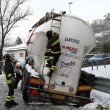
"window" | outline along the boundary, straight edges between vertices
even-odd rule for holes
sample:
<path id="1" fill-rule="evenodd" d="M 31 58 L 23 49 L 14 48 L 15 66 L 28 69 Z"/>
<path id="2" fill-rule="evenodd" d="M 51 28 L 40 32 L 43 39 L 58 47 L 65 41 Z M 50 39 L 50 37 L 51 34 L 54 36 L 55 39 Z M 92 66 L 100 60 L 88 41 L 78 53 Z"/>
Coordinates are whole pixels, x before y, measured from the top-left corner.
<path id="1" fill-rule="evenodd" d="M 23 57 L 23 53 L 20 53 L 20 57 Z"/>

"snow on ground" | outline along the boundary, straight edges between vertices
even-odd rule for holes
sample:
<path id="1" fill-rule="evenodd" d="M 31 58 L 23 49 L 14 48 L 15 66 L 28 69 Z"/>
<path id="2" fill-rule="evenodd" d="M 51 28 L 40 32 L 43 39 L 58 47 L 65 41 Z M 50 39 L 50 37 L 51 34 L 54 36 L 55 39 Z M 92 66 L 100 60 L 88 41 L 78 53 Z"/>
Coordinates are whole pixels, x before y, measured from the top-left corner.
<path id="1" fill-rule="evenodd" d="M 76 108 L 68 106 L 62 106 L 44 105 L 38 106 L 40 105 L 34 106 L 28 106 L 25 104 L 24 103 L 22 99 L 21 90 L 20 92 L 20 87 L 18 87 L 18 88 L 15 92 L 15 97 L 16 95 L 15 100 L 20 104 L 17 106 L 12 108 L 11 110 L 42 110 L 46 109 L 51 110 L 96 110 L 97 105 L 99 104 L 105 106 L 107 106 L 107 104 L 110 108 L 110 94 L 105 93 L 100 91 L 94 90 L 92 90 L 91 94 L 91 98 L 95 99 L 94 100 L 94 102 L 86 105 L 84 107 Z M 106 65 L 106 67 L 102 66 L 99 66 L 97 70 L 97 67 L 95 67 L 94 66 L 93 71 L 91 67 L 86 67 L 81 69 L 84 70 L 90 73 L 94 74 L 99 77 L 101 77 L 110 78 L 110 65 Z M 7 94 L 7 89 L 8 89 L 4 79 L 4 75 L 2 75 L 4 74 L 0 75 L 0 110 L 7 110 L 5 109 L 4 109 L 4 105 Z"/>
<path id="2" fill-rule="evenodd" d="M 98 68 L 97 70 L 97 66 L 93 66 L 93 70 L 92 71 L 92 67 L 87 67 L 81 69 L 84 70 L 90 73 L 95 74 L 95 76 L 103 77 L 106 78 L 110 78 L 110 65 L 106 65 L 104 66 L 103 64 L 102 66 L 98 66 Z"/>
<path id="3" fill-rule="evenodd" d="M 99 104 L 105 106 L 110 106 L 110 94 L 105 93 L 100 91 L 94 90 L 92 90 L 91 94 L 91 98 L 95 99 L 94 100 L 94 102 L 83 107 L 86 108 L 97 108 L 95 107 Z M 97 66 L 94 66 L 92 71 L 92 67 L 87 67 L 81 69 L 84 70 L 89 73 L 93 74 L 97 77 L 101 77 L 108 78 L 110 79 L 110 65 L 104 65 L 106 66 L 102 65 L 104 66 L 98 66 L 98 68 L 97 70 Z"/>

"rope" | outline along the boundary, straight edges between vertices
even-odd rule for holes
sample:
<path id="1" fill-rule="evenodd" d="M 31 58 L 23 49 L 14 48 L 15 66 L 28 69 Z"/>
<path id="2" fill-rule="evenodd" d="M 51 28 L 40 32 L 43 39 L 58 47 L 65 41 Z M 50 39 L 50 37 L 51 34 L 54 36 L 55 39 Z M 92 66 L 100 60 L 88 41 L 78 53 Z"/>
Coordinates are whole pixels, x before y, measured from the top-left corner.
<path id="1" fill-rule="evenodd" d="M 110 99 L 109 97 L 104 103 L 103 101 L 103 104 L 101 105 L 103 105 L 109 101 Z"/>
<path id="2" fill-rule="evenodd" d="M 96 108 L 96 109 L 105 110 L 110 110 L 110 107 L 109 106 L 105 107 L 102 106 L 110 100 L 110 98 L 107 99 L 107 100 L 100 105 L 100 103 Z"/>
<path id="3" fill-rule="evenodd" d="M 49 13 L 45 13 L 47 14 L 42 18 L 34 25 L 31 27 L 34 28 L 34 29 L 31 34 L 27 42 L 27 44 L 29 44 L 32 36 L 38 26 L 42 25 L 44 22 L 48 21 L 51 17 Z"/>

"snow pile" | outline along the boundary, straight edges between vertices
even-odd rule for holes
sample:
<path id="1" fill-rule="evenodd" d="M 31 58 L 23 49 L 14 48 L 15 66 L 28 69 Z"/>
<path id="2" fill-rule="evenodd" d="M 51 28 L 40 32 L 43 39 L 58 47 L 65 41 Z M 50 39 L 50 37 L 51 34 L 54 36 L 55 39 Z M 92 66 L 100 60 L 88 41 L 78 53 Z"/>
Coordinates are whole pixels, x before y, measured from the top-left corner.
<path id="1" fill-rule="evenodd" d="M 92 67 L 88 67 L 82 68 L 82 70 L 86 70 L 85 71 L 95 75 L 95 76 L 107 78 L 110 78 L 110 65 L 106 65 L 104 66 L 103 64 L 102 66 L 98 66 L 98 68 L 97 70 L 97 66 L 93 66 L 93 70 L 92 71 Z"/>
<path id="2" fill-rule="evenodd" d="M 26 68 L 29 73 L 31 73 L 31 76 L 35 76 L 39 77 L 39 73 L 37 72 L 33 69 L 31 68 L 33 67 L 28 64 L 26 64 Z"/>
<path id="3" fill-rule="evenodd" d="M 98 105 L 99 104 L 103 106 L 103 107 L 108 106 L 109 106 L 110 109 L 110 94 L 109 94 L 95 90 L 92 90 L 91 94 L 91 98 L 95 99 L 94 100 L 94 102 L 86 105 L 87 106 L 82 107 L 84 108 L 88 108 L 88 110 L 90 110 L 92 107 L 92 110 L 94 110 Z M 93 69 L 92 71 L 92 67 L 87 67 L 81 69 L 84 70 L 89 73 L 94 74 L 96 76 L 100 77 L 109 78 L 110 80 L 110 65 L 104 65 L 106 66 L 102 65 L 104 66 L 100 66 L 99 65 L 98 70 L 96 66 L 93 67 Z"/>

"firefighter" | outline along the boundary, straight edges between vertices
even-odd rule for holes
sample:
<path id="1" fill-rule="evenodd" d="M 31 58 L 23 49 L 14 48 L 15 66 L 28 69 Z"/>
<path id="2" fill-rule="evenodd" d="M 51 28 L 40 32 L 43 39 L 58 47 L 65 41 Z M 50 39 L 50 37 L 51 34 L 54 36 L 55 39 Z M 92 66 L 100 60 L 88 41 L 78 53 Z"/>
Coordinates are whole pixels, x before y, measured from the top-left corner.
<path id="1" fill-rule="evenodd" d="M 51 77 L 52 74 L 56 67 L 56 64 L 61 54 L 61 50 L 60 46 L 59 35 L 56 33 L 50 30 L 51 31 L 47 31 L 46 35 L 48 39 L 47 48 L 47 52 L 45 54 L 45 58 L 47 61 L 47 65 L 46 66 L 50 68 L 50 72 L 46 74 L 50 77 Z M 53 58 L 51 61 L 50 56 L 54 57 Z"/>
<path id="2" fill-rule="evenodd" d="M 11 57 L 11 55 L 7 54 L 5 56 L 4 54 L 5 63 L 4 68 L 6 80 L 6 82 L 8 86 L 9 91 L 8 92 L 8 97 L 7 95 L 5 106 L 9 108 L 11 108 L 11 107 L 19 104 L 15 102 L 14 99 L 14 84 L 15 80 L 14 71 L 13 63 Z"/>

